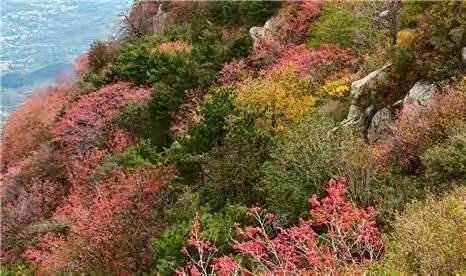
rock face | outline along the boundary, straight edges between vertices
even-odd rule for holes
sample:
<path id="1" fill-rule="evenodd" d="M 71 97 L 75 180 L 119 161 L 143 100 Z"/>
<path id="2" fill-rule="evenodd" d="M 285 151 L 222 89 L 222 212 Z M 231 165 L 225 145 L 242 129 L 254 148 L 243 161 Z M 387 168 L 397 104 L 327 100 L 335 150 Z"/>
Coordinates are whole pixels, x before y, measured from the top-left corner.
<path id="1" fill-rule="evenodd" d="M 382 136 L 385 134 L 389 133 L 390 128 L 389 127 L 390 123 L 393 119 L 394 117 L 392 112 L 389 108 L 385 107 L 377 111 L 372 118 L 367 132 L 367 138 L 370 144 L 371 143 L 376 142 Z"/>
<path id="2" fill-rule="evenodd" d="M 376 111 L 374 106 L 370 102 L 371 95 L 375 92 L 378 84 L 386 79 L 388 75 L 388 71 L 392 63 L 387 63 L 381 68 L 369 74 L 365 77 L 359 80 L 353 82 L 351 86 L 351 92 L 350 94 L 352 103 L 348 114 L 346 119 L 341 123 L 344 126 L 357 125 L 364 129 L 368 127 L 370 120 Z"/>
<path id="3" fill-rule="evenodd" d="M 401 99 L 392 104 L 379 109 L 376 106 L 371 100 L 376 96 L 377 89 L 389 76 L 388 74 L 391 63 L 387 63 L 381 68 L 369 74 L 365 77 L 352 83 L 351 88 L 351 105 L 346 119 L 339 124 L 344 127 L 351 126 L 355 126 L 360 128 L 362 132 L 366 137 L 368 142 L 373 143 L 391 131 L 389 125 L 394 119 L 396 111 L 401 109 L 402 113 L 411 116 L 417 116 L 428 106 L 430 98 L 435 94 L 435 85 L 421 81 L 416 82 L 403 99 Z"/>
<path id="4" fill-rule="evenodd" d="M 258 41 L 259 40 L 263 37 L 263 27 L 251 27 L 249 31 L 250 35 L 254 42 Z"/>
<path id="5" fill-rule="evenodd" d="M 462 55 L 463 63 L 466 63 L 466 47 L 463 47 L 462 50 Z"/>
<path id="6" fill-rule="evenodd" d="M 435 87 L 433 84 L 429 84 L 424 82 L 418 81 L 409 91 L 403 100 L 402 109 L 402 113 L 406 116 L 415 117 L 422 113 L 428 106 L 430 98 L 434 95 L 435 91 Z"/>
<path id="7" fill-rule="evenodd" d="M 435 87 L 433 84 L 429 84 L 424 82 L 419 81 L 414 84 L 414 85 L 409 91 L 403 101 L 403 107 L 410 105 L 426 106 L 428 104 L 428 100 L 431 98 L 435 91 Z"/>
<path id="8" fill-rule="evenodd" d="M 386 79 L 388 75 L 387 74 L 388 70 L 392 63 L 387 63 L 381 68 L 369 74 L 365 77 L 359 80 L 355 81 L 351 84 L 351 96 L 354 104 L 362 105 L 367 99 L 377 86 L 377 84 Z"/>
<path id="9" fill-rule="evenodd" d="M 258 41 L 264 38 L 269 35 L 273 36 L 274 32 L 279 28 L 282 22 L 278 17 L 273 17 L 266 21 L 263 27 L 257 27 L 257 26 L 250 28 L 249 33 L 254 42 Z"/>

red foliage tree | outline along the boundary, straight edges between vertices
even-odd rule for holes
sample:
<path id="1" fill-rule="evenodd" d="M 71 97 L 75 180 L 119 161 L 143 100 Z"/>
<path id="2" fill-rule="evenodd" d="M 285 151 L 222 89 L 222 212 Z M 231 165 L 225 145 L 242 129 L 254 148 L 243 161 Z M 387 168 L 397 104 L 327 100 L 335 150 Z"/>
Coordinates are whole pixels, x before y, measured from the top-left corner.
<path id="1" fill-rule="evenodd" d="M 327 189 L 327 196 L 320 201 L 314 196 L 309 198 L 310 213 L 311 219 L 307 220 L 301 219 L 298 224 L 287 228 L 276 228 L 273 223 L 275 215 L 257 207 L 250 209 L 250 214 L 257 222 L 258 226 L 237 227 L 238 239 L 234 240 L 234 249 L 254 264 L 256 271 L 250 272 L 231 257 L 225 256 L 214 258 L 218 250 L 212 243 L 200 239 L 200 224 L 197 218 L 194 227 L 190 233 L 186 246 L 182 251 L 189 259 L 187 266 L 177 270 L 178 275 L 208 275 L 212 271 L 222 275 L 232 275 L 239 272 L 244 273 L 262 272 L 273 275 L 304 274 L 308 273 L 317 274 L 337 274 L 349 267 L 354 267 L 366 261 L 373 261 L 378 255 L 382 246 L 379 233 L 376 227 L 373 209 L 359 209 L 345 199 L 346 187 L 346 178 L 329 181 Z M 319 227 L 325 229 L 325 233 L 316 233 L 313 227 Z M 279 233 L 272 236 L 271 232 Z"/>

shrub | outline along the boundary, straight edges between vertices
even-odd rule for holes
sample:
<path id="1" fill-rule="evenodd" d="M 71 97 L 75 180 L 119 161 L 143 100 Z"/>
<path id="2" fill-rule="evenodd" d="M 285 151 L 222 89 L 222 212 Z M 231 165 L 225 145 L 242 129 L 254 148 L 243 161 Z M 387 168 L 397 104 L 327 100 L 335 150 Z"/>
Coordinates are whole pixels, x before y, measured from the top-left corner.
<path id="1" fill-rule="evenodd" d="M 463 115 L 466 107 L 466 99 L 464 91 L 465 85 L 460 83 L 450 86 L 445 84 L 443 88 L 445 95 L 439 95 L 433 98 L 428 108 L 422 112 L 416 109 L 410 111 L 407 107 L 403 115 L 398 119 L 392 127 L 393 135 L 373 147 L 375 160 L 382 166 L 387 167 L 394 166 L 402 169 L 408 172 L 416 172 L 420 167 L 420 157 L 430 147 L 447 139 L 448 137 L 446 130 L 453 120 L 465 120 Z M 421 112 L 421 114 L 416 116 L 417 112 Z"/>
<path id="2" fill-rule="evenodd" d="M 200 164 L 201 172 L 204 175 L 200 192 L 203 201 L 213 210 L 217 210 L 229 203 L 250 205 L 260 201 L 257 189 L 261 173 L 259 169 L 264 162 L 268 157 L 268 149 L 270 141 L 270 133 L 256 129 L 255 125 L 258 115 L 253 113 L 243 114 L 240 116 L 234 117 L 228 128 L 229 132 L 220 146 L 213 147 L 209 152 L 203 155 L 198 158 Z"/>
<path id="3" fill-rule="evenodd" d="M 137 143 L 127 148 L 122 152 L 114 156 L 112 156 L 110 160 L 121 166 L 125 168 L 132 169 L 136 168 L 141 166 L 156 165 L 160 158 L 160 150 L 155 147 L 151 144 L 149 140 L 142 140 Z"/>
<path id="4" fill-rule="evenodd" d="M 368 19 L 354 11 L 353 3 L 326 3 L 322 8 L 320 17 L 311 25 L 308 31 L 308 40 L 307 44 L 311 47 L 317 47 L 326 44 L 335 44 L 347 48 L 358 48 L 363 47 L 370 43 L 375 32 L 376 32 L 375 28 Z"/>
<path id="5" fill-rule="evenodd" d="M 300 44 L 304 42 L 306 38 L 306 34 L 309 27 L 318 17 L 320 14 L 320 9 L 321 3 L 314 1 L 303 1 L 300 3 L 292 3 L 292 4 L 284 7 L 278 12 L 278 16 L 283 22 L 278 31 L 277 38 L 285 43 L 289 43 Z"/>
<path id="6" fill-rule="evenodd" d="M 297 125 L 292 127 L 279 137 L 275 147 L 271 151 L 271 161 L 266 163 L 262 168 L 264 176 L 261 181 L 268 208 L 282 216 L 285 221 L 290 222 L 294 222 L 300 217 L 305 216 L 307 210 L 306 199 L 309 193 L 321 195 L 324 190 L 322 182 L 336 175 L 338 170 L 337 166 L 342 142 L 345 138 L 345 135 L 329 133 L 335 125 L 326 118 L 316 116 L 304 120 Z M 290 198 L 297 199 L 290 202 Z"/>
<path id="7" fill-rule="evenodd" d="M 245 85 L 238 93 L 237 102 L 243 109 L 253 110 L 258 113 L 263 115 L 257 122 L 258 126 L 263 129 L 270 129 L 279 130 L 284 128 L 286 124 L 298 120 L 311 112 L 316 102 L 316 98 L 309 92 L 309 88 L 307 84 L 299 78 L 298 74 L 292 71 L 286 71 L 272 74 L 268 76 L 259 79 L 253 80 Z"/>
<path id="8" fill-rule="evenodd" d="M 182 40 L 179 40 L 175 41 L 170 41 L 164 42 L 154 48 L 153 51 L 162 53 L 173 54 L 180 52 L 190 52 L 192 49 L 192 45 L 191 45 L 187 43 Z"/>
<path id="9" fill-rule="evenodd" d="M 116 54 L 116 48 L 111 44 L 100 41 L 94 41 L 91 45 L 88 52 L 88 65 L 91 72 L 95 73 L 99 73 L 107 67 L 113 60 Z"/>
<path id="10" fill-rule="evenodd" d="M 301 45 L 299 46 L 289 45 L 274 65 L 268 68 L 268 72 L 277 72 L 286 71 L 292 69 L 296 70 L 303 79 L 308 80 L 313 84 L 322 85 L 325 79 L 326 79 L 337 71 L 342 75 L 351 73 L 352 69 L 351 66 L 355 56 L 350 52 L 344 49 L 339 48 L 333 45 L 325 45 L 316 49 L 308 49 Z"/>
<path id="11" fill-rule="evenodd" d="M 252 269 L 247 268 L 228 255 L 217 257 L 219 249 L 210 241 L 203 239 L 200 234 L 201 226 L 199 219 L 195 219 L 194 224 L 183 252 L 189 258 L 186 266 L 178 269 L 178 274 L 197 275 L 207 275 L 211 271 L 224 275 L 240 273 L 259 274 L 263 273 L 282 274 L 297 273 L 338 273 L 346 268 L 356 265 L 365 261 L 372 261 L 378 256 L 381 246 L 379 234 L 374 221 L 371 209 L 366 210 L 357 208 L 344 199 L 346 179 L 330 180 L 327 190 L 327 196 L 320 201 L 314 195 L 308 199 L 311 220 L 300 220 L 298 224 L 287 228 L 274 229 L 274 215 L 258 207 L 250 208 L 250 215 L 257 221 L 257 226 L 237 227 L 238 238 L 234 240 L 234 249 L 252 264 Z M 313 226 L 324 226 L 327 230 L 321 234 L 314 233 Z"/>
<path id="12" fill-rule="evenodd" d="M 257 25 L 261 25 L 281 6 L 281 2 L 262 1 L 246 2 L 224 1 L 212 2 L 212 21 L 226 27 L 245 26 L 248 28 Z"/>
<path id="13" fill-rule="evenodd" d="M 188 223 L 181 223 L 177 222 L 169 227 L 162 233 L 161 237 L 152 242 L 152 247 L 156 260 L 155 272 L 161 275 L 172 275 L 176 268 L 183 264 L 184 259 L 181 250 L 186 242 L 191 226 L 191 221 Z M 198 218 L 205 227 L 199 233 L 202 238 L 214 241 L 222 252 L 228 252 L 232 250 L 232 246 L 230 238 L 233 234 L 233 230 L 235 223 L 246 221 L 247 208 L 239 205 L 228 205 L 222 210 L 212 214 L 203 212 Z"/>
<path id="14" fill-rule="evenodd" d="M 322 86 L 323 94 L 324 96 L 328 95 L 328 96 L 336 98 L 343 97 L 348 95 L 350 90 L 350 86 L 353 81 L 355 81 L 357 76 L 351 75 L 349 75 L 336 80 L 330 80 L 326 81 L 324 85 Z"/>
<path id="15" fill-rule="evenodd" d="M 424 78 L 436 81 L 448 78 L 454 76 L 461 76 L 464 72 L 464 65 L 460 53 L 465 41 L 464 12 L 464 5 L 460 2 L 446 1 L 432 3 L 427 6 L 422 16 L 417 17 L 418 31 L 420 35 L 416 41 L 417 41 L 412 49 L 412 53 L 416 59 L 416 71 Z"/>
<path id="16" fill-rule="evenodd" d="M 457 130 L 450 134 L 448 140 L 429 149 L 421 156 L 421 161 L 426 171 L 426 175 L 437 182 L 447 182 L 455 179 L 460 180 L 466 179 L 466 133 L 464 132 L 465 126 L 465 122 L 458 123 Z"/>
<path id="17" fill-rule="evenodd" d="M 281 55 L 286 48 L 281 42 L 273 38 L 267 37 L 260 40 L 254 44 L 251 52 L 248 59 L 255 68 L 259 69 L 268 67 L 274 64 Z"/>
<path id="18" fill-rule="evenodd" d="M 464 234 L 466 230 L 465 228 L 466 214 L 465 210 L 466 194 L 466 188 L 462 187 L 440 199 L 429 198 L 425 203 L 421 202 L 414 202 L 407 205 L 406 209 L 402 214 L 398 215 L 393 226 L 395 231 L 391 234 L 387 245 L 386 258 L 388 263 L 401 272 L 411 274 L 415 273 L 424 274 L 428 273 L 441 274 L 459 274 L 464 273 L 466 268 L 464 264 L 465 253 L 464 249 L 466 246 Z"/>
<path id="19" fill-rule="evenodd" d="M 7 172 L 3 173 L 0 181 L 2 199 L 1 206 L 1 235 L 2 239 L 1 248 L 1 259 L 2 264 L 10 264 L 18 260 L 26 248 L 33 240 L 34 234 L 28 231 L 30 224 L 48 218 L 66 195 L 69 188 L 69 184 L 66 180 L 66 171 L 64 167 L 63 161 L 57 153 L 48 145 L 43 145 L 42 148 L 31 152 L 29 156 L 14 165 L 9 167 Z"/>
<path id="20" fill-rule="evenodd" d="M 198 118 L 191 123 L 186 133 L 178 138 L 167 151 L 169 158 L 176 163 L 180 172 L 187 180 L 197 178 L 200 171 L 199 160 L 196 160 L 196 155 L 206 153 L 213 147 L 222 145 L 224 139 L 227 134 L 227 122 L 228 118 L 236 113 L 234 104 L 235 94 L 233 88 L 225 86 L 226 87 L 212 88 L 204 98 L 199 107 L 199 113 Z"/>
<path id="21" fill-rule="evenodd" d="M 208 91 L 205 89 L 190 89 L 185 92 L 185 99 L 183 103 L 177 107 L 175 111 L 171 113 L 171 120 L 170 131 L 173 135 L 178 136 L 185 134 L 188 130 L 189 124 L 194 122 L 198 119 L 199 115 L 199 111 L 198 109 L 203 97 Z"/>
<path id="22" fill-rule="evenodd" d="M 243 83 L 245 79 L 250 78 L 251 71 L 248 67 L 243 58 L 239 60 L 234 59 L 233 60 L 225 64 L 222 69 L 218 74 L 217 78 L 217 82 L 221 85 L 235 85 L 236 83 L 242 81 Z"/>
<path id="23" fill-rule="evenodd" d="M 52 132 L 54 141 L 60 145 L 63 153 L 70 155 L 82 153 L 91 147 L 98 145 L 98 138 L 108 131 L 114 116 L 118 113 L 119 107 L 129 103 L 141 100 L 145 100 L 149 95 L 148 90 L 141 88 L 137 88 L 127 83 L 118 83 L 106 86 L 96 92 L 83 96 L 68 109 L 65 115 L 60 118 L 56 123 Z"/>
<path id="24" fill-rule="evenodd" d="M 155 138 L 159 129 L 153 122 L 153 118 L 151 114 L 147 103 L 135 103 L 126 104 L 120 107 L 118 113 L 115 115 L 113 120 L 116 125 L 130 133 L 133 136 L 139 138 L 149 139 L 156 143 Z"/>
<path id="25" fill-rule="evenodd" d="M 340 122 L 346 119 L 350 106 L 350 102 L 345 99 L 325 99 L 319 106 L 316 110 L 318 114 L 322 114 L 322 116 L 330 118 L 335 122 Z"/>
<path id="26" fill-rule="evenodd" d="M 54 214 L 54 218 L 67 221 L 70 225 L 70 232 L 63 234 L 47 233 L 39 237 L 37 245 L 26 252 L 27 258 L 37 263 L 38 271 L 52 273 L 63 271 L 102 272 L 117 271 L 124 273 L 141 270 L 148 265 L 150 258 L 148 249 L 146 245 L 150 236 L 159 230 L 160 226 L 150 219 L 150 210 L 154 197 L 170 180 L 175 173 L 172 167 L 162 167 L 157 170 L 141 169 L 128 173 L 119 168 L 113 169 L 110 175 L 90 185 L 74 185 L 66 199 Z"/>
<path id="27" fill-rule="evenodd" d="M 235 110 L 234 101 L 236 96 L 233 88 L 226 86 L 222 87 L 212 88 L 206 96 L 200 106 L 200 120 L 190 125 L 188 132 L 188 136 L 184 138 L 182 144 L 185 145 L 189 145 L 189 152 L 196 153 L 201 153 L 206 152 L 216 145 L 221 145 L 224 138 L 227 132 L 227 122 L 228 116 L 235 114 Z"/>
<path id="28" fill-rule="evenodd" d="M 47 88 L 41 91 L 36 92 L 36 94 L 30 98 L 10 115 L 3 131 L 1 148 L 2 162 L 2 171 L 6 170 L 8 166 L 13 166 L 18 162 L 40 149 L 41 144 L 45 143 L 51 139 L 51 130 L 55 119 L 60 110 L 64 109 L 68 102 L 68 98 L 72 92 L 72 88 L 66 85 L 57 85 L 59 86 Z"/>

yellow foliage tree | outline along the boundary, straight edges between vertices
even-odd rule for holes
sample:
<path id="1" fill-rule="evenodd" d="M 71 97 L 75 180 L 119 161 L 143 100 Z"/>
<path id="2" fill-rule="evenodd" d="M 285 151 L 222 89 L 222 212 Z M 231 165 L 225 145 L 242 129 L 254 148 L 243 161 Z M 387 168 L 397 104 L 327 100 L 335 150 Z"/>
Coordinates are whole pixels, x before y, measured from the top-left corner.
<path id="1" fill-rule="evenodd" d="M 258 79 L 252 80 L 240 89 L 237 99 L 239 106 L 256 112 L 263 113 L 258 122 L 259 127 L 266 129 L 283 130 L 285 125 L 302 117 L 311 112 L 316 102 L 316 97 L 312 95 L 312 91 L 307 83 L 301 79 L 295 71 L 287 70 L 288 71 L 276 72 Z"/>

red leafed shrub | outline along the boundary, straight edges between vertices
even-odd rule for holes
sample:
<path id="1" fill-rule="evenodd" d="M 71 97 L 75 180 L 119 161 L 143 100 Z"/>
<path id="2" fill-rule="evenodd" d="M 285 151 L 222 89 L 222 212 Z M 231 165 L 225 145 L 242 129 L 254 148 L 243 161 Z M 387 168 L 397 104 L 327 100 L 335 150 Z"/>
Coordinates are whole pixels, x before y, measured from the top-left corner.
<path id="1" fill-rule="evenodd" d="M 57 85 L 57 86 L 46 88 L 44 90 L 36 92 L 35 95 L 27 99 L 25 103 L 16 109 L 9 117 L 6 123 L 4 130 L 1 148 L 2 164 L 2 171 L 6 170 L 8 166 L 12 166 L 16 163 L 29 155 L 39 148 L 42 143 L 50 139 L 50 131 L 57 114 L 64 106 L 68 101 L 68 97 L 73 89 L 66 85 Z"/>
<path id="2" fill-rule="evenodd" d="M 108 137 L 106 145 L 107 143 L 107 147 L 111 153 L 118 153 L 122 152 L 125 148 L 132 144 L 133 140 L 130 134 L 126 131 L 120 128 L 115 127 L 109 132 Z"/>
<path id="3" fill-rule="evenodd" d="M 319 16 L 320 10 L 321 1 L 316 1 L 304 0 L 299 7 L 299 9 L 295 20 L 293 20 L 292 26 L 299 32 L 307 32 L 308 29 L 311 23 Z"/>
<path id="4" fill-rule="evenodd" d="M 327 189 L 327 196 L 320 201 L 314 196 L 309 198 L 310 220 L 300 220 L 298 224 L 287 228 L 278 228 L 274 226 L 275 215 L 257 207 L 250 209 L 250 215 L 257 221 L 257 226 L 237 227 L 238 238 L 234 242 L 235 251 L 248 259 L 254 266 L 254 271 L 249 271 L 234 259 L 228 256 L 216 257 L 218 250 L 211 242 L 200 240 L 200 226 L 199 219 L 195 220 L 194 229 L 190 232 L 186 247 L 181 251 L 189 258 L 187 266 L 176 271 L 180 275 L 208 275 L 211 271 L 223 275 L 232 275 L 236 273 L 266 273 L 272 275 L 305 274 L 338 274 L 347 269 L 357 269 L 357 265 L 367 261 L 373 261 L 379 254 L 382 246 L 379 233 L 376 227 L 373 209 L 359 209 L 345 199 L 346 187 L 347 182 L 345 178 L 329 181 Z M 314 227 L 326 230 L 322 233 L 314 232 Z M 278 233 L 272 236 L 271 232 Z"/>
<path id="5" fill-rule="evenodd" d="M 322 80 L 329 74 L 335 71 L 340 71 L 351 66 L 355 56 L 349 51 L 333 45 L 325 45 L 317 49 L 311 49 L 307 48 L 303 45 L 288 45 L 284 52 L 277 61 L 277 62 L 268 68 L 269 72 L 283 71 L 285 70 L 292 69 L 296 70 L 304 77 L 311 77 L 314 79 L 319 78 L 315 76 L 322 76 Z"/>
<path id="6" fill-rule="evenodd" d="M 294 2 L 290 3 L 283 8 L 278 12 L 278 17 L 281 18 L 282 23 L 277 32 L 276 37 L 285 44 L 294 43 L 300 44 L 304 43 L 308 29 L 312 22 L 317 19 L 320 14 L 320 9 L 321 1 L 304 1 L 300 2 Z"/>
<path id="7" fill-rule="evenodd" d="M 53 218 L 58 221 L 65 221 L 71 227 L 67 232 L 58 235 L 49 233 L 40 237 L 38 246 L 27 251 L 26 256 L 37 264 L 37 270 L 44 272 L 55 272 L 65 269 L 70 269 L 74 271 L 85 271 L 90 268 L 95 272 L 113 272 L 128 273 L 146 267 L 151 259 L 146 245 L 159 226 L 150 219 L 150 211 L 155 197 L 159 190 L 167 184 L 176 172 L 174 168 L 170 166 L 157 169 L 149 168 L 143 168 L 129 173 L 120 168 L 114 168 L 108 176 L 90 185 L 73 185 L 67 199 L 55 212 Z"/>
<path id="8" fill-rule="evenodd" d="M 93 93 L 83 96 L 66 111 L 66 114 L 57 121 L 52 132 L 54 141 L 60 144 L 64 153 L 71 155 L 80 154 L 95 146 L 97 139 L 105 135 L 108 130 L 109 124 L 117 113 L 120 106 L 133 102 L 147 99 L 151 93 L 148 89 L 138 88 L 128 83 L 121 82 L 106 86 Z"/>
<path id="9" fill-rule="evenodd" d="M 268 67 L 275 63 L 280 56 L 281 56 L 283 52 L 286 48 L 280 41 L 269 36 L 267 36 L 254 43 L 252 51 L 248 57 L 249 61 L 254 67 L 259 68 L 263 68 Z"/>
<path id="10" fill-rule="evenodd" d="M 456 85 L 441 85 L 442 90 L 437 91 L 437 95 L 430 99 L 427 107 L 411 106 L 407 106 L 403 111 L 399 118 L 390 127 L 392 135 L 374 145 L 371 150 L 373 158 L 379 166 L 384 167 L 398 166 L 409 171 L 414 171 L 418 169 L 421 164 L 420 157 L 429 147 L 438 143 L 448 138 L 448 128 L 451 123 L 455 121 L 466 120 L 466 86 L 464 82 L 462 84 Z"/>
<path id="11" fill-rule="evenodd" d="M 9 168 L 8 173 L 2 175 L 0 179 L 0 189 L 2 198 L 1 205 L 1 235 L 2 239 L 1 248 L 1 263 L 9 263 L 15 260 L 26 248 L 27 244 L 34 232 L 30 224 L 50 217 L 55 209 L 61 202 L 67 191 L 67 185 L 58 177 L 62 171 L 58 164 L 59 162 L 52 152 L 44 149 L 35 153 L 31 156 L 17 164 L 17 166 Z"/>
<path id="12" fill-rule="evenodd" d="M 218 74 L 217 81 L 219 85 L 233 85 L 240 81 L 245 82 L 253 76 L 253 73 L 244 60 L 244 59 L 237 60 L 233 58 L 233 60 L 225 64 L 222 69 Z"/>

